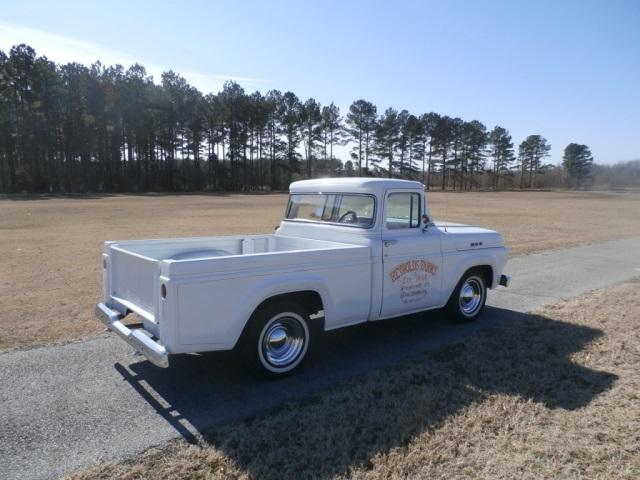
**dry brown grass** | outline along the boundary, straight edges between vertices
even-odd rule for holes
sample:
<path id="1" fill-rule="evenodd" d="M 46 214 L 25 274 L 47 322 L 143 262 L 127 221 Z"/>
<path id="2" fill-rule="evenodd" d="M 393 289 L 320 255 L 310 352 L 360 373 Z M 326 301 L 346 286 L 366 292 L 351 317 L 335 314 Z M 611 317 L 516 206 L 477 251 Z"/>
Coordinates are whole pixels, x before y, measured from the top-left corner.
<path id="1" fill-rule="evenodd" d="M 73 480 L 160 478 L 168 479 L 369 478 L 512 478 L 545 479 L 552 478 L 635 479 L 640 477 L 640 332 L 638 328 L 640 281 L 630 282 L 547 308 L 537 314 L 525 315 L 513 313 L 501 325 L 397 365 L 348 381 L 310 400 L 290 403 L 266 415 L 212 429 L 198 446 L 175 440 L 163 449 L 154 449 L 129 462 L 104 464 L 70 475 Z"/>
<path id="2" fill-rule="evenodd" d="M 270 232 L 279 223 L 286 201 L 286 195 L 240 195 L 218 196 L 192 195 L 162 196 L 117 196 L 101 198 L 58 198 L 23 200 L 0 199 L 0 313 L 0 349 L 5 349 L 74 339 L 99 332 L 101 328 L 93 319 L 92 308 L 100 296 L 100 261 L 101 245 L 103 240 Z M 503 231 L 514 254 L 553 249 L 579 244 L 640 235 L 640 194 L 552 192 L 455 193 L 443 194 L 438 192 L 429 195 L 435 218 L 443 218 L 446 209 L 448 220 L 484 225 Z"/>

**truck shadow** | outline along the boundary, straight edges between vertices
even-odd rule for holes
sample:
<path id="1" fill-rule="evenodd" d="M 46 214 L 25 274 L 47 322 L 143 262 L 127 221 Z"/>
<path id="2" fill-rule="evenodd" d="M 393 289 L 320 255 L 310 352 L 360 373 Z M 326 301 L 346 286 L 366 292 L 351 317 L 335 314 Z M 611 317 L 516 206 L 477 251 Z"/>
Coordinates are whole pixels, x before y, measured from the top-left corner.
<path id="1" fill-rule="evenodd" d="M 209 443 L 233 460 L 235 464 L 257 478 L 279 477 L 285 468 L 295 468 L 295 477 L 323 478 L 347 473 L 349 468 L 365 464 L 375 454 L 405 445 L 416 435 L 435 426 L 451 415 L 495 393 L 513 395 L 544 404 L 547 408 L 576 409 L 585 406 L 596 396 L 610 387 L 617 377 L 611 373 L 595 371 L 572 362 L 570 356 L 604 333 L 600 330 L 533 315 L 488 307 L 482 319 L 472 325 L 449 325 L 441 313 L 415 315 L 389 321 L 362 325 L 326 334 L 317 342 L 312 357 L 299 374 L 278 381 L 257 379 L 247 374 L 232 353 L 177 356 L 168 370 L 159 369 L 145 361 L 116 367 L 125 379 L 188 441 Z M 265 433 L 260 414 L 293 400 L 299 404 L 272 412 L 279 417 L 269 423 L 270 431 Z M 317 394 L 337 384 L 341 385 L 333 391 L 341 400 L 325 400 Z M 497 327 L 462 341 L 465 337 L 488 327 Z M 353 390 L 345 397 L 340 397 L 340 389 Z M 318 438 L 322 440 L 322 450 L 317 447 Z"/>

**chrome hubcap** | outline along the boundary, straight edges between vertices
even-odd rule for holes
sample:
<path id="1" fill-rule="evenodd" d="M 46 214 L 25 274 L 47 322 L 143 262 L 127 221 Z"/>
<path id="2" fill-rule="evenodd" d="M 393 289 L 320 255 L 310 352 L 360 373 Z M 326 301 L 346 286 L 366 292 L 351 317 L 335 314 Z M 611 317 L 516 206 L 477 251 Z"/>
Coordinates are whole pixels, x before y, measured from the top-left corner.
<path id="1" fill-rule="evenodd" d="M 299 320 L 292 316 L 282 316 L 273 320 L 267 325 L 263 335 L 261 344 L 262 356 L 268 363 L 277 368 L 284 368 L 296 361 L 304 349 L 306 341 L 306 334 L 305 329 Z"/>
<path id="2" fill-rule="evenodd" d="M 459 303 L 461 311 L 468 316 L 474 315 L 481 306 L 484 294 L 484 288 L 481 280 L 476 277 L 471 277 L 465 281 L 460 291 Z"/>

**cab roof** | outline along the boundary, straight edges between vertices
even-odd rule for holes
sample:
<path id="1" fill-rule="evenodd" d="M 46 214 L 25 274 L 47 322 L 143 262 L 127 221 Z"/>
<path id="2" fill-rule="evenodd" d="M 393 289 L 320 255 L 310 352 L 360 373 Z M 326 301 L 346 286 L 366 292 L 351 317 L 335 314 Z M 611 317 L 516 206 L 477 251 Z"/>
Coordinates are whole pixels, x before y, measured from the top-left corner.
<path id="1" fill-rule="evenodd" d="M 290 186 L 290 193 L 368 193 L 376 195 L 383 195 L 388 189 L 424 190 L 424 186 L 421 182 L 407 180 L 363 177 L 340 177 L 338 178 L 326 178 L 306 180 L 293 182 Z"/>

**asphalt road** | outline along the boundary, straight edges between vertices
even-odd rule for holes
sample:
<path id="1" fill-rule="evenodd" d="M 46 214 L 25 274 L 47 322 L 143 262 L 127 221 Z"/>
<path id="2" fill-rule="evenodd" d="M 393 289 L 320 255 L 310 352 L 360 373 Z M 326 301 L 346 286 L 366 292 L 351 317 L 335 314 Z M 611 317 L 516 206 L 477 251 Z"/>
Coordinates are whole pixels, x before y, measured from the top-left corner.
<path id="1" fill-rule="evenodd" d="M 504 321 L 513 312 L 525 312 L 640 275 L 640 239 L 630 239 L 512 258 L 505 271 L 514 276 L 511 288 L 490 292 L 489 307 L 482 319 L 471 325 L 449 325 L 439 312 L 353 327 L 328 334 L 320 339 L 310 360 L 299 374 L 280 381 L 259 380 L 247 375 L 230 354 L 186 355 L 172 358 L 172 366 L 166 370 L 156 368 L 141 357 L 133 356 L 124 342 L 109 334 L 70 344 L 1 353 L 0 361 L 0 479 L 29 479 L 52 478 L 99 461 L 124 458 L 178 436 L 191 440 L 208 427 L 268 410 L 287 400 L 305 397 L 358 374 L 382 367 Z"/>

